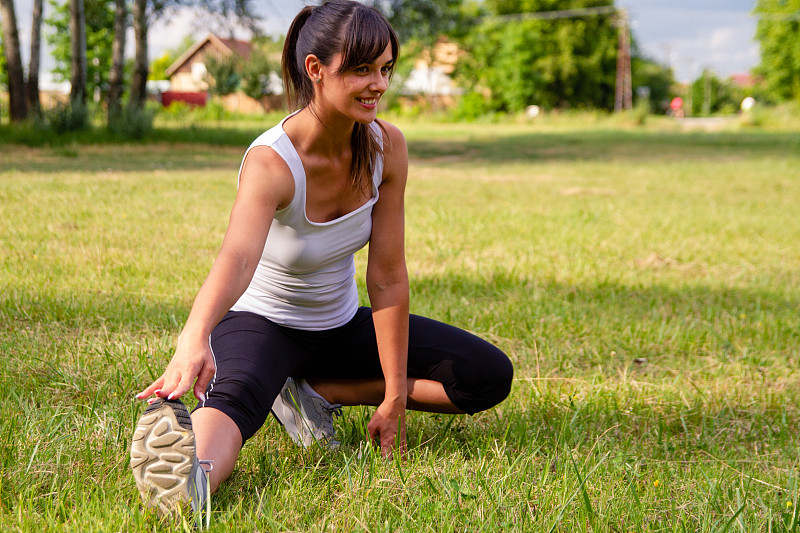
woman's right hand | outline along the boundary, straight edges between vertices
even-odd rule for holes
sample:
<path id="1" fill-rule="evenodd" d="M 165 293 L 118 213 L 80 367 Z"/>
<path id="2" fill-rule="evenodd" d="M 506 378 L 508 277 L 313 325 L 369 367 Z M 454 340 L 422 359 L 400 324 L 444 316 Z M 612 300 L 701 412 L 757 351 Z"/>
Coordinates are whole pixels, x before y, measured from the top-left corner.
<path id="1" fill-rule="evenodd" d="M 199 401 L 205 401 L 204 393 L 208 384 L 215 374 L 216 368 L 207 337 L 202 339 L 195 337 L 190 339 L 184 332 L 179 337 L 175 353 L 163 374 L 135 397 L 139 399 L 145 399 L 153 395 L 161 398 L 176 399 L 182 396 L 194 385 L 193 389 L 194 395 Z"/>
<path id="2" fill-rule="evenodd" d="M 294 195 L 294 181 L 291 171 L 279 154 L 267 146 L 257 146 L 247 153 L 240 172 L 239 187 L 220 252 L 209 274 L 198 293 L 184 328 L 178 339 L 175 354 L 163 374 L 135 397 L 145 399 L 153 395 L 163 398 L 176 399 L 188 392 L 194 382 L 194 396 L 204 402 L 204 393 L 216 370 L 208 335 L 248 287 L 262 254 L 274 213 L 291 202 Z"/>

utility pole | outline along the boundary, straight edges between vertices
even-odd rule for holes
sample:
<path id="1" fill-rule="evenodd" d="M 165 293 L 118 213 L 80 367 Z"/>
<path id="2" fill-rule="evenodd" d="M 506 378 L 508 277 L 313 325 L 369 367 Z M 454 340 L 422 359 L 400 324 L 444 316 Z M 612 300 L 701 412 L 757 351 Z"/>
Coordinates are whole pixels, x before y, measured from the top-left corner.
<path id="1" fill-rule="evenodd" d="M 629 24 L 626 10 L 620 9 L 617 15 L 616 24 L 619 30 L 617 64 L 615 87 L 615 113 L 632 108 L 632 92 L 631 69 L 630 42 Z"/>

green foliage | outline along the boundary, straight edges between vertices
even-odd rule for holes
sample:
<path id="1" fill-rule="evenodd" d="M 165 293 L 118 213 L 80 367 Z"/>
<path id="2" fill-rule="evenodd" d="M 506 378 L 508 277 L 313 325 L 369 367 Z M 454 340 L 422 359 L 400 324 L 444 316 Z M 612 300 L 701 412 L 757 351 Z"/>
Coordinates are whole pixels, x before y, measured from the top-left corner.
<path id="1" fill-rule="evenodd" d="M 153 131 L 153 123 L 157 110 L 160 106 L 155 104 L 142 107 L 134 106 L 122 106 L 118 116 L 113 117 L 109 115 L 108 125 L 108 129 L 112 134 L 125 139 L 143 139 Z"/>
<path id="2" fill-rule="evenodd" d="M 98 91 L 102 101 L 108 88 L 108 78 L 110 70 L 113 39 L 114 9 L 114 2 L 109 0 L 84 0 L 87 47 L 87 93 L 91 99 Z M 46 39 L 51 48 L 51 55 L 55 63 L 52 73 L 60 80 L 69 80 L 71 76 L 70 10 L 69 2 L 49 1 L 49 16 L 44 21 L 52 30 L 46 34 Z"/>
<path id="3" fill-rule="evenodd" d="M 76 101 L 68 103 L 61 103 L 50 109 L 42 111 L 41 115 L 37 119 L 37 125 L 42 129 L 51 129 L 57 134 L 61 134 L 89 129 L 91 125 L 91 115 L 89 105 Z"/>
<path id="4" fill-rule="evenodd" d="M 671 99 L 674 95 L 673 90 L 675 83 L 673 72 L 670 68 L 666 67 L 655 61 L 642 57 L 633 57 L 631 62 L 632 80 L 632 85 L 634 89 L 634 97 L 638 98 L 638 88 L 648 87 L 649 91 L 648 103 L 652 111 L 664 113 L 667 110 Z"/>
<path id="5" fill-rule="evenodd" d="M 452 116 L 455 120 L 464 121 L 474 121 L 486 115 L 490 110 L 488 101 L 483 95 L 475 92 L 469 92 L 461 96 L 457 107 L 452 111 Z"/>
<path id="6" fill-rule="evenodd" d="M 268 51 L 262 48 L 256 47 L 252 52 L 248 60 L 242 65 L 241 80 L 241 89 L 248 96 L 257 100 L 266 95 L 271 94 L 271 89 L 269 85 L 270 72 L 280 72 L 280 65 L 278 61 L 273 59 Z"/>
<path id="7" fill-rule="evenodd" d="M 148 71 L 148 80 L 167 80 L 166 70 L 176 59 L 166 50 L 162 55 L 156 58 L 152 61 L 150 63 Z"/>
<path id="8" fill-rule="evenodd" d="M 609 109 L 613 107 L 616 59 L 617 32 L 610 15 L 601 15 L 549 20 L 501 20 L 489 18 L 473 30 L 463 41 L 468 52 L 458 66 L 458 77 L 461 84 L 477 92 L 485 88 L 491 92 L 490 107 L 498 111 L 520 111 L 533 103 L 547 108 L 562 107 L 593 107 Z M 495 15 L 581 7 L 593 7 L 602 2 L 587 0 L 577 3 L 564 0 L 539 1 L 529 0 L 500 0 L 486 3 Z"/>
<path id="9" fill-rule="evenodd" d="M 800 18 L 800 0 L 758 0 L 754 12 L 758 19 L 756 38 L 760 42 L 761 62 L 756 70 L 763 77 L 767 93 L 774 102 L 793 99 L 800 101 Z"/>
<path id="10" fill-rule="evenodd" d="M 465 4 L 464 0 L 390 0 L 386 2 L 377 2 L 377 7 L 383 9 L 402 43 L 412 40 L 420 41 L 427 44 L 431 44 L 438 38 L 443 35 L 453 36 L 464 35 L 476 20 L 473 5 Z"/>
<path id="11" fill-rule="evenodd" d="M 691 113 L 695 116 L 707 116 L 715 114 L 731 114 L 737 111 L 744 96 L 744 92 L 729 81 L 720 79 L 711 71 L 706 69 L 701 76 L 694 81 L 691 86 Z"/>
<path id="12" fill-rule="evenodd" d="M 177 47 L 167 50 L 159 57 L 151 61 L 148 72 L 148 80 L 167 80 L 166 70 L 184 53 L 194 44 L 195 40 L 191 35 L 187 35 Z"/>
<path id="13" fill-rule="evenodd" d="M 8 75 L 6 61 L 5 51 L 4 46 L 4 42 L 2 38 L 2 33 L 0 30 L 0 86 L 4 87 L 8 87 Z"/>
<path id="14" fill-rule="evenodd" d="M 223 96 L 234 93 L 239 87 L 242 77 L 242 69 L 240 60 L 232 55 L 228 56 L 218 57 L 210 54 L 205 57 L 204 61 L 208 74 L 210 91 L 214 94 Z"/>

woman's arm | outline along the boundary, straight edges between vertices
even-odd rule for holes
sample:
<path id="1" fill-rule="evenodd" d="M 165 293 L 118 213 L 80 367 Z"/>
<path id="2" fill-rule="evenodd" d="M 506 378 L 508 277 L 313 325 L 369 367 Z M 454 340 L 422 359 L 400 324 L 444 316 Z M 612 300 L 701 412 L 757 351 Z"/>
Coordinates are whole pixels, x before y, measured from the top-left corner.
<path id="1" fill-rule="evenodd" d="M 248 154 L 243 164 L 237 195 L 231 212 L 229 224 L 218 257 L 197 295 L 186 323 L 178 339 L 175 354 L 163 374 L 136 396 L 141 399 L 151 396 L 178 398 L 187 392 L 194 381 L 194 395 L 203 401 L 205 388 L 216 371 L 208 340 L 211 331 L 248 287 L 261 256 L 275 211 L 289 204 L 294 193 L 294 184 L 291 173 L 283 160 L 269 147 L 254 147 Z"/>
<path id="2" fill-rule="evenodd" d="M 408 167 L 407 149 L 404 137 L 397 128 L 383 121 L 386 133 L 384 144 L 384 173 L 380 191 L 380 197 L 373 210 L 366 279 L 380 359 L 385 381 L 385 398 L 376 410 L 368 426 L 371 439 L 379 441 L 384 455 L 390 455 L 399 432 L 399 443 L 401 451 L 405 449 L 405 420 L 404 415 L 407 402 L 407 378 L 409 286 L 405 260 L 404 237 L 404 196 Z"/>

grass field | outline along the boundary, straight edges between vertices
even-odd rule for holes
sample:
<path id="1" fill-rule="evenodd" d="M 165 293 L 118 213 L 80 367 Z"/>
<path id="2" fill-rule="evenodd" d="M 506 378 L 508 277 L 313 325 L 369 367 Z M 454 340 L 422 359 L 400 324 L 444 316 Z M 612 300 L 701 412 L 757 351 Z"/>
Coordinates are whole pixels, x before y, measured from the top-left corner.
<path id="1" fill-rule="evenodd" d="M 510 399 L 491 411 L 471 417 L 408 414 L 409 454 L 405 461 L 383 462 L 363 440 L 369 409 L 351 407 L 337 423 L 342 449 L 327 453 L 296 448 L 273 420 L 245 446 L 236 473 L 213 498 L 213 531 L 792 531 L 800 529 L 800 216 L 800 136 L 795 132 L 743 131 L 685 133 L 657 128 L 436 124 L 404 123 L 412 159 L 407 197 L 407 249 L 413 312 L 448 321 L 496 342 L 515 362 L 516 378 Z M 193 297 L 215 257 L 235 192 L 236 172 L 244 146 L 158 143 L 0 148 L 0 531 L 172 531 L 192 525 L 164 521 L 142 508 L 127 463 L 133 425 L 145 406 L 132 396 L 164 368 Z M 365 255 L 356 259 L 363 278 Z"/>

